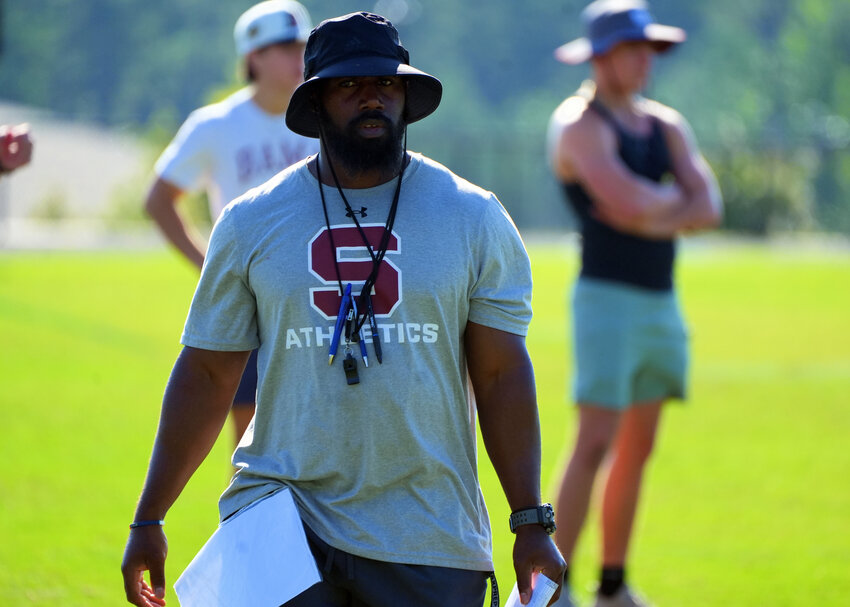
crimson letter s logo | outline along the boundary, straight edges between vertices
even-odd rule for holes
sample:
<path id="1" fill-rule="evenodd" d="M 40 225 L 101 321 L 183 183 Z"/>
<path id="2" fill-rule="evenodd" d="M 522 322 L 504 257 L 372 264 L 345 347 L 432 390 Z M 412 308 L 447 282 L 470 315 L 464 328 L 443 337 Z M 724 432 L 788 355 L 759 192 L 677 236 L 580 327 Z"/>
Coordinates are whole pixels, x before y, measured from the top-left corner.
<path id="1" fill-rule="evenodd" d="M 328 229 L 323 227 L 309 242 L 308 261 L 310 272 L 319 279 L 323 286 L 310 289 L 311 306 L 322 314 L 325 319 L 336 319 L 341 299 L 337 279 L 337 265 L 343 285 L 350 282 L 354 295 L 358 294 L 372 270 L 372 260 L 356 226 L 332 226 L 336 260 L 335 265 Z M 401 285 L 401 271 L 384 256 L 374 288 L 372 300 L 375 316 L 389 316 L 402 300 Z M 379 247 L 385 228 L 383 224 L 360 224 L 371 248 L 375 252 Z M 390 237 L 386 254 L 398 254 L 400 250 L 400 240 L 394 232 Z"/>

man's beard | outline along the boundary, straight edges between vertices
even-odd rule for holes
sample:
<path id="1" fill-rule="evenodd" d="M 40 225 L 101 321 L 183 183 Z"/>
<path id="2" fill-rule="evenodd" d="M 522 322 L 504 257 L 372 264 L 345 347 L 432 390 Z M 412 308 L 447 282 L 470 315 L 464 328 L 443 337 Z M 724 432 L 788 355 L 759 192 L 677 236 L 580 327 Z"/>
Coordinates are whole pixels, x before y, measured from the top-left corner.
<path id="1" fill-rule="evenodd" d="M 335 162 L 341 165 L 346 172 L 354 174 L 377 171 L 393 174 L 400 168 L 402 155 L 402 140 L 404 133 L 404 125 L 402 121 L 394 122 L 383 113 L 377 110 L 366 111 L 352 120 L 343 128 L 337 127 L 322 106 L 319 111 L 323 140 Z M 367 120 L 380 120 L 386 130 L 382 136 L 375 138 L 364 138 L 358 132 L 358 125 Z"/>

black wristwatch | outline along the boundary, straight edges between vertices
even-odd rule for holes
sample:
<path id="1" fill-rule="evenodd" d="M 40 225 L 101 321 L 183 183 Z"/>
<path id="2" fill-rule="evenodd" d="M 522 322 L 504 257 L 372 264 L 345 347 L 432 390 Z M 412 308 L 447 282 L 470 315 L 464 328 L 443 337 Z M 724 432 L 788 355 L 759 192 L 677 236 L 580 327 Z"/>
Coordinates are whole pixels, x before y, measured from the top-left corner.
<path id="1" fill-rule="evenodd" d="M 536 507 L 520 510 L 514 512 L 510 515 L 509 522 L 511 532 L 516 533 L 516 529 L 520 526 L 524 525 L 535 524 L 541 525 L 550 536 L 556 529 L 554 513 L 551 503 L 547 503 Z"/>

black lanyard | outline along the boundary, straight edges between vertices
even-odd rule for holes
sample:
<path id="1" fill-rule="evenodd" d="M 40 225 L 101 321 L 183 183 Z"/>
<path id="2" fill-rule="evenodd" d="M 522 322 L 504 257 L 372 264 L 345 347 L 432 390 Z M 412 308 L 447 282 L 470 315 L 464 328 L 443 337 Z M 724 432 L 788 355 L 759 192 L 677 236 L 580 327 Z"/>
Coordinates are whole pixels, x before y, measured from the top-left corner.
<path id="1" fill-rule="evenodd" d="M 357 316 L 352 334 L 357 335 L 371 313 L 371 291 L 377 280 L 381 264 L 388 248 L 393 228 L 400 196 L 401 185 L 405 167 L 407 134 L 405 129 L 405 142 L 401 165 L 390 209 L 386 219 L 384 229 L 377 253 L 373 251 L 368 239 L 345 195 L 340 185 L 323 138 L 321 140 L 323 150 L 328 159 L 328 164 L 338 192 L 345 206 L 347 216 L 351 217 L 372 260 L 372 269 L 359 295 L 360 303 Z M 319 158 L 317 156 L 316 167 L 320 196 L 322 203 L 338 285 L 340 296 L 344 294 L 344 290 L 338 265 L 337 252 L 330 223 L 323 187 Z"/>

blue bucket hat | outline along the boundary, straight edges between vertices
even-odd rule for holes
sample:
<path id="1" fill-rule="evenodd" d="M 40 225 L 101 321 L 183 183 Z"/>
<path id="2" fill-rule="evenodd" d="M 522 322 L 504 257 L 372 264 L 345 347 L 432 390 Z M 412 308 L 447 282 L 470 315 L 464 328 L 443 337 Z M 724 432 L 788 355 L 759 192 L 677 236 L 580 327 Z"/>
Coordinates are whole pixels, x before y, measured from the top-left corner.
<path id="1" fill-rule="evenodd" d="M 439 104 L 442 96 L 442 84 L 438 79 L 409 65 L 409 52 L 401 45 L 396 27 L 382 16 L 365 12 L 358 12 L 323 21 L 310 34 L 305 51 L 304 82 L 294 91 L 286 113 L 286 123 L 290 130 L 304 136 L 318 138 L 320 134 L 314 97 L 322 80 L 343 77 L 403 76 L 408 83 L 404 118 L 409 123 L 422 119 L 433 112 Z"/>
<path id="2" fill-rule="evenodd" d="M 649 11 L 647 3 L 642 0 L 596 0 L 583 10 L 582 15 L 586 36 L 564 44 L 555 50 L 555 57 L 562 62 L 574 65 L 582 63 L 596 56 L 606 53 L 618 43 L 629 41 L 646 41 L 654 43 L 657 52 L 664 52 L 686 39 L 686 32 L 681 28 L 657 24 Z"/>

